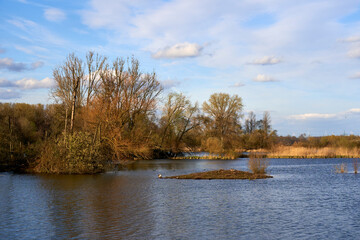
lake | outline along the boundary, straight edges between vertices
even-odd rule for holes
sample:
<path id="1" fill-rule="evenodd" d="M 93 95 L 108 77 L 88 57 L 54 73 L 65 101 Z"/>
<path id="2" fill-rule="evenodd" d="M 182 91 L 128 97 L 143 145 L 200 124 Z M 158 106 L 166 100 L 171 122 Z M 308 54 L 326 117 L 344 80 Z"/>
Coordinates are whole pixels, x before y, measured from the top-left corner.
<path id="1" fill-rule="evenodd" d="M 0 172 L 0 239 L 360 239 L 360 174 L 353 174 L 352 159 L 271 159 L 268 171 L 275 178 L 256 180 L 192 180 L 158 179 L 157 175 L 169 176 L 207 170 L 234 168 L 240 170 L 247 170 L 247 159 L 231 160 L 163 160 L 139 161 L 129 166 L 127 170 L 97 175 L 65 176 L 23 175 Z M 334 165 L 347 162 L 349 174 L 336 174 Z"/>

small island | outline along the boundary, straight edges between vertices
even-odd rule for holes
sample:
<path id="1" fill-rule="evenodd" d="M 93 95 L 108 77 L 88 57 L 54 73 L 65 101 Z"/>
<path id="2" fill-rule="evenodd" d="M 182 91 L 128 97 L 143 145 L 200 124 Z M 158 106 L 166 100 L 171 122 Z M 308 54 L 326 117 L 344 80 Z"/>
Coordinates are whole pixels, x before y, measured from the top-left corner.
<path id="1" fill-rule="evenodd" d="M 222 179 L 246 179 L 250 180 L 259 179 L 273 178 L 272 176 L 260 173 L 254 173 L 232 169 L 228 170 L 220 169 L 221 170 L 217 170 L 202 172 L 194 173 L 183 175 L 174 176 L 166 177 L 162 177 L 160 178 L 171 179 L 193 179 L 198 180 L 205 179 L 203 180 Z"/>

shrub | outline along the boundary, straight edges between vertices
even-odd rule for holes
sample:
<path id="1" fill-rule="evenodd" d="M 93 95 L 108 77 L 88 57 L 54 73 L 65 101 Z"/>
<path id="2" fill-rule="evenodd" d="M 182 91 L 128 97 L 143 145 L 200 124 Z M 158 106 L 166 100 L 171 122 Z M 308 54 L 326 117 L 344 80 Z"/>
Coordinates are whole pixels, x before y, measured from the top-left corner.
<path id="1" fill-rule="evenodd" d="M 53 142 L 49 142 L 44 146 L 44 150 L 34 170 L 35 172 L 42 173 L 74 174 L 82 174 L 97 173 L 105 171 L 105 167 L 108 154 L 105 146 L 99 142 L 92 142 L 92 136 L 85 132 L 76 132 L 65 137 L 59 138 Z"/>
<path id="2" fill-rule="evenodd" d="M 338 173 L 345 173 L 349 172 L 347 170 L 347 165 L 344 163 L 339 164 L 341 165 L 336 165 L 335 168 L 335 172 Z"/>
<path id="3" fill-rule="evenodd" d="M 353 163 L 354 173 L 357 174 L 358 172 L 358 159 L 353 159 Z"/>
<path id="4" fill-rule="evenodd" d="M 266 170 L 269 164 L 269 162 L 265 157 L 263 154 L 252 153 L 249 157 L 250 157 L 248 163 L 248 168 L 255 174 L 265 174 L 266 172 Z"/>
<path id="5" fill-rule="evenodd" d="M 222 154 L 224 151 L 223 145 L 221 140 L 219 138 L 215 137 L 211 137 L 207 139 L 205 143 L 205 147 L 206 151 L 207 151 L 211 154 Z"/>

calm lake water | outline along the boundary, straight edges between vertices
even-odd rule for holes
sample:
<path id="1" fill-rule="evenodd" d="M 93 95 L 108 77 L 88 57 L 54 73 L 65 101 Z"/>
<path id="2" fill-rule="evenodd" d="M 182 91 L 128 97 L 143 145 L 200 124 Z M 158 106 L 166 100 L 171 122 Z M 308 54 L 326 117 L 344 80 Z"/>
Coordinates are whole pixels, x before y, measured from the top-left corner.
<path id="1" fill-rule="evenodd" d="M 234 168 L 240 170 L 247 170 L 247 159 L 225 161 L 207 160 L 165 160 L 141 161 L 130 166 L 128 170 L 93 176 L 52 176 L 20 175 L 0 172 L 0 239 L 360 239 L 360 174 L 353 174 L 352 159 L 270 159 L 269 173 L 275 178 L 259 180 L 192 180 L 158 179 L 157 175 L 169 176 L 206 170 Z M 343 162 L 348 164 L 349 174 L 336 174 L 334 166 Z"/>

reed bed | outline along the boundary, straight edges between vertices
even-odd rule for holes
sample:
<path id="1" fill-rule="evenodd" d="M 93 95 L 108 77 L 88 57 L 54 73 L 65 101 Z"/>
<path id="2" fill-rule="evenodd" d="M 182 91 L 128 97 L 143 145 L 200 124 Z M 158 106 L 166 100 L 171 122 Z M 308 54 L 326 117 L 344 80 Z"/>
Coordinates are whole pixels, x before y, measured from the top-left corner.
<path id="1" fill-rule="evenodd" d="M 288 146 L 279 146 L 268 153 L 267 157 L 270 158 L 360 158 L 360 148 L 351 148 L 335 147 L 313 148 L 298 147 Z"/>

